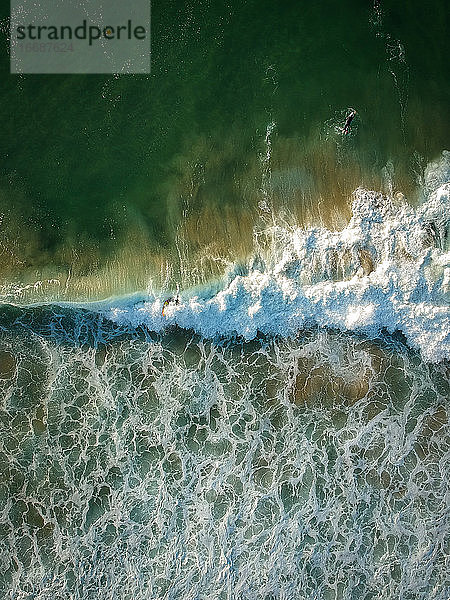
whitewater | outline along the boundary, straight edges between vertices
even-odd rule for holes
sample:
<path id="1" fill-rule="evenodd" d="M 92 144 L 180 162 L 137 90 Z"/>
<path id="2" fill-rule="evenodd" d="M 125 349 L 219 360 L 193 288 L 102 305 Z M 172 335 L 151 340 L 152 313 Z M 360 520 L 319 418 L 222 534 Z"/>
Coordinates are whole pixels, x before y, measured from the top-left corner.
<path id="1" fill-rule="evenodd" d="M 0 596 L 14 600 L 130 600 L 171 599 L 240 600 L 448 600 L 449 539 L 448 512 L 450 449 L 448 356 L 449 342 L 448 153 L 428 171 L 421 202 L 414 208 L 402 198 L 361 190 L 355 192 L 352 218 L 342 231 L 280 225 L 255 229 L 255 253 L 246 265 L 235 265 L 216 286 L 180 291 L 180 304 L 169 303 L 161 314 L 167 293 L 139 295 L 86 304 L 60 303 L 4 307 L 0 320 L 0 517 L 4 534 L 0 538 Z M 384 333 L 402 331 L 410 346 L 421 351 L 407 349 L 401 336 Z"/>
<path id="2" fill-rule="evenodd" d="M 135 327 L 144 326 L 154 332 L 175 325 L 209 338 L 220 336 L 240 336 L 249 341 L 260 334 L 290 336 L 302 329 L 315 325 L 363 334 L 373 338 L 382 330 L 402 332 L 410 346 L 419 350 L 424 360 L 435 362 L 450 358 L 450 254 L 449 250 L 450 180 L 449 172 L 450 152 L 444 152 L 440 160 L 428 165 L 422 187 L 422 202 L 416 207 L 411 206 L 401 194 L 391 197 L 362 189 L 355 190 L 352 208 L 353 216 L 343 231 L 331 231 L 322 227 L 305 228 L 277 226 L 255 231 L 254 237 L 255 255 L 245 264 L 231 269 L 221 287 L 187 290 L 179 295 L 178 303 L 171 302 L 163 309 L 165 298 L 160 292 L 146 297 L 117 299 L 97 305 L 105 317 L 118 324 Z"/>

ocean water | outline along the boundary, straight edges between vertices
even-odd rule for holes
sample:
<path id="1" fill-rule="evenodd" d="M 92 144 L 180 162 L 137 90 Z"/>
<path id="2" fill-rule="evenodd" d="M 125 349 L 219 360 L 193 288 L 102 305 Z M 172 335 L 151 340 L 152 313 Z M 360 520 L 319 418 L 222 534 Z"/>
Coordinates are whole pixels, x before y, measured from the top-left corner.
<path id="1" fill-rule="evenodd" d="M 301 2 L 230 2 L 220 5 L 205 1 L 152 3 L 152 73 L 147 76 L 10 76 L 6 59 L 1 61 L 0 231 L 0 596 L 12 600 L 254 600 L 448 600 L 450 596 L 450 165 L 445 2 Z M 340 131 L 351 108 L 358 111 L 347 136 Z M 6 13 L 0 31 L 8 30 Z"/>
<path id="2" fill-rule="evenodd" d="M 3 317 L 0 357 L 2 398 L 1 551 L 2 591 L 9 598 L 212 598 L 430 598 L 444 600 L 448 597 L 449 526 L 448 519 L 450 432 L 448 421 L 449 364 L 426 363 L 398 337 L 383 335 L 375 339 L 319 328 L 306 329 L 294 338 L 264 337 L 248 342 L 233 340 L 211 341 L 179 329 L 161 334 L 111 324 L 96 313 L 41 307 L 33 309 L 11 309 Z"/>

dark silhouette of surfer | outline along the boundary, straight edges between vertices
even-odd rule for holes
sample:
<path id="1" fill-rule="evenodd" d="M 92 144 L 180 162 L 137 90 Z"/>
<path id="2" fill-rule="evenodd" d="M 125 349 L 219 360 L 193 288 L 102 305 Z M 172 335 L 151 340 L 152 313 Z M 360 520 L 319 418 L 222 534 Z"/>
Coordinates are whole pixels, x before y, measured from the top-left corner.
<path id="1" fill-rule="evenodd" d="M 355 109 L 351 108 L 350 112 L 347 116 L 343 127 L 341 128 L 340 129 L 343 134 L 348 134 L 350 131 L 350 126 L 353 120 L 357 113 Z"/>
<path id="2" fill-rule="evenodd" d="M 176 296 L 172 297 L 170 297 L 164 301 L 162 309 L 162 316 L 164 316 L 164 312 L 167 306 L 171 304 L 179 305 L 180 301 L 178 294 Z"/>

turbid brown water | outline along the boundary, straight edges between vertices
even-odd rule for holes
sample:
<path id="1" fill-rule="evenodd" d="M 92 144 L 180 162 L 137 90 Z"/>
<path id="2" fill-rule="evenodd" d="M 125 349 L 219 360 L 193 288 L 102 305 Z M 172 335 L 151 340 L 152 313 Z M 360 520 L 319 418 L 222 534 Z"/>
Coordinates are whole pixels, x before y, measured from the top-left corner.
<path id="1" fill-rule="evenodd" d="M 448 188 L 429 196 L 448 176 L 448 92 L 445 2 L 439 1 L 244 2 L 171 1 L 152 3 L 152 73 L 148 76 L 11 76 L 2 60 L 0 164 L 0 402 L 0 595 L 11 600 L 392 600 L 448 600 L 450 441 L 450 357 L 448 252 L 450 240 Z M 352 107 L 357 111 L 346 136 L 340 131 Z M 111 297 L 106 304 L 77 304 L 72 301 Z M 373 189 L 381 194 L 352 194 L 355 188 Z M 355 215 L 348 228 L 353 198 Z"/>
<path id="2" fill-rule="evenodd" d="M 253 228 L 274 220 L 303 225 L 320 223 L 341 229 L 350 217 L 350 195 L 357 186 L 394 193 L 400 191 L 413 202 L 426 164 L 447 147 L 449 82 L 445 74 L 445 13 L 442 2 L 380 3 L 348 1 L 338 3 L 250 2 L 220 6 L 205 2 L 189 3 L 167 2 L 153 7 L 152 74 L 147 76 L 10 76 L 4 59 L 0 106 L 3 134 L 0 142 L 1 278 L 4 299 L 94 299 L 178 283 L 184 287 L 222 275 L 227 264 L 251 255 Z M 339 134 L 350 106 L 358 110 L 349 135 Z"/>

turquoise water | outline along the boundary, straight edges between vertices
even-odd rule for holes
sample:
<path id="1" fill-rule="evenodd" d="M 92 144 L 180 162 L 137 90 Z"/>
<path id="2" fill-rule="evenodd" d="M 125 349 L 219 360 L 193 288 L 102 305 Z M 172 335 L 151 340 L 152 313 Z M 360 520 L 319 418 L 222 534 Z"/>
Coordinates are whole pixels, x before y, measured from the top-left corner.
<path id="1" fill-rule="evenodd" d="M 0 232 L 0 595 L 11 600 L 186 600 L 448 600 L 450 412 L 450 167 L 445 3 L 441 2 L 345 2 L 152 3 L 152 72 L 149 76 L 10 76 L 6 57 L 1 63 Z M 340 131 L 351 108 L 358 111 L 347 136 Z"/>

